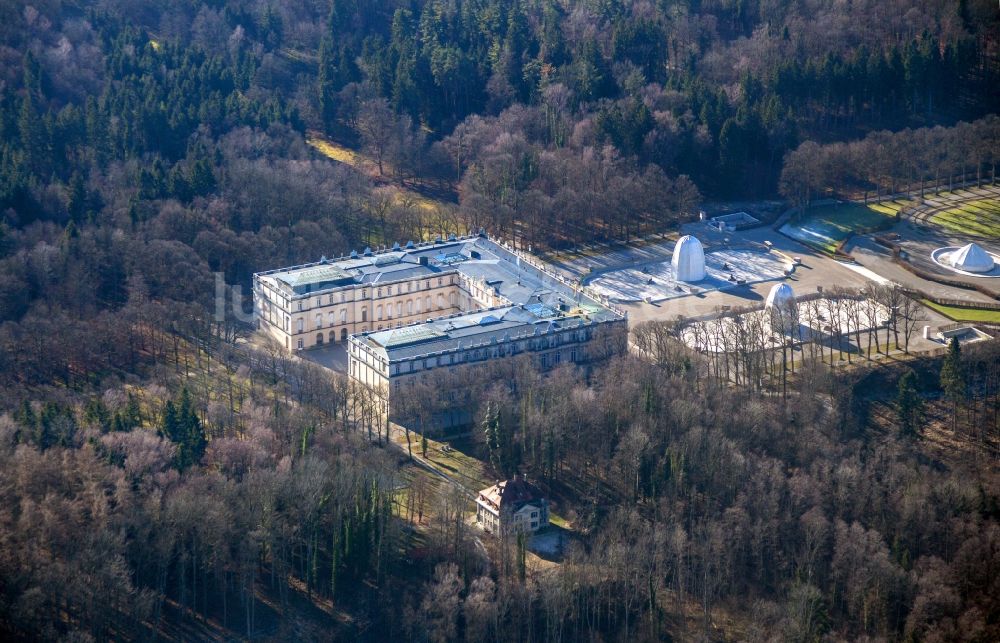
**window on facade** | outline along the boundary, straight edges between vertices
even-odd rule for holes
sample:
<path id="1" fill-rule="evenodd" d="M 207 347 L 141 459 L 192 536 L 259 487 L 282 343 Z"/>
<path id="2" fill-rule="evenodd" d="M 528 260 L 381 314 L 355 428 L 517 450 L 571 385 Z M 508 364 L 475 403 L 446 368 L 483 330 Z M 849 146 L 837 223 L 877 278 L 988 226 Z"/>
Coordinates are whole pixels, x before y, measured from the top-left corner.
<path id="1" fill-rule="evenodd" d="M 346 301 L 346 293 L 344 292 L 343 291 L 340 295 L 340 302 L 343 303 Z"/>
<path id="2" fill-rule="evenodd" d="M 301 338 L 297 340 L 297 348 L 299 349 L 303 349 L 304 345 L 303 338 L 302 340 Z"/>
<path id="3" fill-rule="evenodd" d="M 322 313 L 317 313 L 315 319 L 315 327 L 317 328 L 321 328 L 322 326 Z"/>
<path id="4" fill-rule="evenodd" d="M 378 305 L 376 309 L 376 318 L 377 320 L 381 320 L 383 316 L 383 307 L 382 305 Z"/>
<path id="5" fill-rule="evenodd" d="M 362 322 L 368 321 L 367 320 L 367 308 L 363 307 L 361 311 L 361 318 Z"/>
<path id="6" fill-rule="evenodd" d="M 376 297 L 379 298 L 382 296 L 382 290 L 383 289 L 379 288 L 376 293 Z"/>
<path id="7" fill-rule="evenodd" d="M 316 344 L 321 346 L 324 342 L 324 337 L 323 333 L 318 333 L 316 337 Z"/>
<path id="8" fill-rule="evenodd" d="M 302 318 L 298 318 L 300 319 L 297 319 L 297 332 L 301 333 L 302 332 L 304 331 L 304 321 Z"/>
<path id="9" fill-rule="evenodd" d="M 437 281 L 438 288 L 439 287 L 443 285 L 443 278 L 441 277 L 439 277 Z"/>
<path id="10" fill-rule="evenodd" d="M 300 300 L 298 303 L 297 301 L 297 309 L 298 311 L 302 311 L 303 309 L 303 304 Z"/>

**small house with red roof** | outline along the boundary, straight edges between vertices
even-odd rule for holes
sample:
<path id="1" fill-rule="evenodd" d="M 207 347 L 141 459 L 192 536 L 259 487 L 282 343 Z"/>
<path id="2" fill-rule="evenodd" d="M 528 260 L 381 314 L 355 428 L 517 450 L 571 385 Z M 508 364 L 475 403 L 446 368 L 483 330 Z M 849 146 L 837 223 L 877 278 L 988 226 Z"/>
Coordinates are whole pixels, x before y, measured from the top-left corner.
<path id="1" fill-rule="evenodd" d="M 498 482 L 494 485 L 480 491 L 476 499 L 477 509 L 477 523 L 484 531 L 498 535 L 506 533 L 533 533 L 548 525 L 549 521 L 547 501 L 538 488 L 531 484 L 522 476 L 515 474 L 512 479 Z"/>

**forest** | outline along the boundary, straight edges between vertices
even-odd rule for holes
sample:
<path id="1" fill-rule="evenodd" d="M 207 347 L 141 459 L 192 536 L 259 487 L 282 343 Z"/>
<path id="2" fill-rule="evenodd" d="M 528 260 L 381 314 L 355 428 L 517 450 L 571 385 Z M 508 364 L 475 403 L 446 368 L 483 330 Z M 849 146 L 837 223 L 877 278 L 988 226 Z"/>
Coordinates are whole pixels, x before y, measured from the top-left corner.
<path id="1" fill-rule="evenodd" d="M 604 640 L 997 640 L 1000 636 L 1000 488 L 997 473 L 1000 360 L 995 341 L 893 368 L 832 369 L 818 355 L 786 382 L 733 387 L 713 363 L 683 347 L 669 323 L 633 329 L 643 353 L 608 358 L 588 374 L 565 366 L 545 374 L 519 362 L 475 385 L 451 380 L 412 394 L 410 411 L 427 415 L 460 397 L 491 436 L 476 453 L 498 477 L 522 470 L 540 483 L 581 533 L 560 564 L 545 572 L 526 565 L 522 543 L 503 541 L 487 553 L 463 518 L 468 498 L 418 475 L 407 455 L 386 447 L 388 429 L 369 390 L 252 339 L 245 315 L 216 315 L 219 293 L 248 293 L 253 272 L 360 249 L 484 228 L 522 248 L 554 249 L 661 232 L 693 218 L 703 200 L 780 198 L 799 206 L 831 194 L 859 196 L 995 176 L 1000 98 L 1000 17 L 992 0 L 927 1 L 696 0 L 6 0 L 0 10 L 0 630 L 11 639 Z M 366 163 L 335 162 L 317 150 L 317 140 L 354 152 Z"/>

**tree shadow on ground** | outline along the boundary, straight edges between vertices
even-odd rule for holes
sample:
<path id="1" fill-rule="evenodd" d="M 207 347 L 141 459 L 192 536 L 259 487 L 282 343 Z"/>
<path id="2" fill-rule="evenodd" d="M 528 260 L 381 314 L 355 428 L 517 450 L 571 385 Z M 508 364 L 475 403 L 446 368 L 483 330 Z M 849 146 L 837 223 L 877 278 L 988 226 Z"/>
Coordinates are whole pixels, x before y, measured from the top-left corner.
<path id="1" fill-rule="evenodd" d="M 725 292 L 734 296 L 751 301 L 761 301 L 765 298 L 754 290 L 749 285 L 742 285 L 731 289 L 727 289 Z"/>
<path id="2" fill-rule="evenodd" d="M 573 532 L 557 525 L 552 524 L 533 535 L 527 544 L 527 548 L 541 558 L 551 562 L 561 562 L 567 547 L 574 538 Z"/>

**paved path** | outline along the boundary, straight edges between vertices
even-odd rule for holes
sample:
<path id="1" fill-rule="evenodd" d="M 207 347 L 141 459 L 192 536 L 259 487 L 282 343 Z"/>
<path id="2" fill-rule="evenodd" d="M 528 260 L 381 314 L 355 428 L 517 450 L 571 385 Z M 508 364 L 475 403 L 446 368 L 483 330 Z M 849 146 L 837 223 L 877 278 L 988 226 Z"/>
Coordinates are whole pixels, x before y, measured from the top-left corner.
<path id="1" fill-rule="evenodd" d="M 341 373 L 346 373 L 348 365 L 348 357 L 346 347 L 346 343 L 335 343 L 302 351 L 298 354 L 302 358 Z"/>
<path id="2" fill-rule="evenodd" d="M 692 317 L 708 314 L 723 306 L 742 307 L 762 304 L 774 284 L 786 282 L 800 295 L 816 292 L 819 287 L 828 288 L 836 286 L 848 288 L 861 288 L 869 281 L 865 276 L 848 268 L 844 264 L 778 233 L 768 226 L 732 233 L 720 233 L 699 222 L 683 225 L 682 233 L 696 235 L 706 247 L 747 244 L 762 247 L 765 241 L 771 244 L 772 252 L 787 258 L 800 257 L 801 263 L 788 278 L 772 279 L 739 287 L 669 300 L 660 304 L 638 303 L 621 306 L 628 311 L 630 325 L 652 320 L 673 320 L 679 316 Z"/>
<path id="3" fill-rule="evenodd" d="M 935 297 L 966 300 L 970 302 L 996 303 L 996 300 L 977 291 L 950 286 L 921 278 L 905 269 L 893 261 L 890 250 L 876 243 L 870 237 L 858 237 L 854 241 L 851 253 L 859 264 L 892 281 L 910 289 L 919 290 Z"/>

